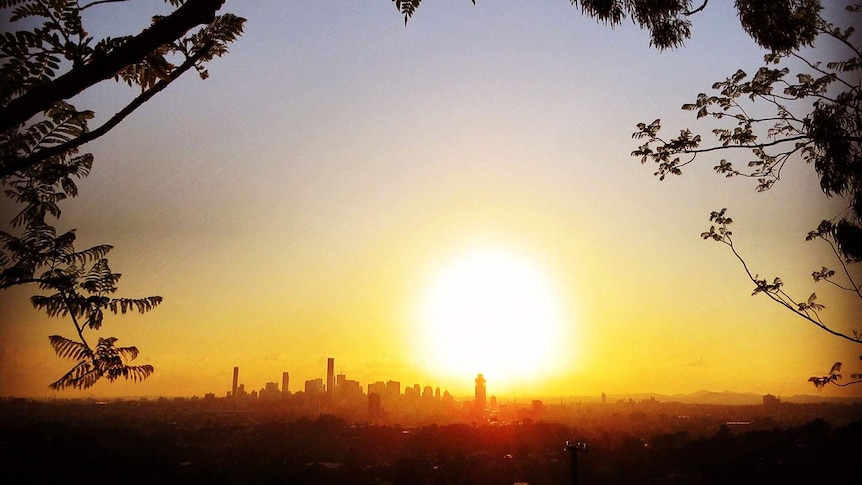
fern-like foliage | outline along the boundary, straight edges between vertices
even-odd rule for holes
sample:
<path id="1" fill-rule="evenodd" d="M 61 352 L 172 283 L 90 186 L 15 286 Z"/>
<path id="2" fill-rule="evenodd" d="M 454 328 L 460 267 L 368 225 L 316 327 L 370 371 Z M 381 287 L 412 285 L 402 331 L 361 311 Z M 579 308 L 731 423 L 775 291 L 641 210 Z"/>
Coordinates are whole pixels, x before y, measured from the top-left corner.
<path id="1" fill-rule="evenodd" d="M 155 371 L 152 365 L 130 365 L 126 362 L 134 360 L 139 354 L 137 347 L 119 347 L 115 346 L 117 339 L 113 337 L 105 338 L 99 338 L 94 352 L 79 343 L 60 336 L 55 335 L 48 338 L 59 357 L 70 358 L 79 362 L 62 377 L 53 383 L 49 387 L 55 390 L 60 390 L 65 388 L 86 389 L 95 384 L 99 379 L 104 378 L 111 382 L 119 378 L 136 381 L 143 381 Z"/>
<path id="2" fill-rule="evenodd" d="M 52 347 L 59 357 L 80 361 L 93 358 L 93 352 L 85 345 L 80 342 L 68 339 L 58 335 L 53 335 L 49 337 L 49 341 Z"/>
<path id="3" fill-rule="evenodd" d="M 154 371 L 151 365 L 128 365 L 139 354 L 136 347 L 116 347 L 116 337 L 100 338 L 94 347 L 85 337 L 104 326 L 106 314 L 145 313 L 159 306 L 162 297 L 130 298 L 117 296 L 120 274 L 112 271 L 106 258 L 112 247 L 106 243 L 83 249 L 76 248 L 76 230 L 58 231 L 53 224 L 62 214 L 62 201 L 78 195 L 78 181 L 91 173 L 93 154 L 78 152 L 82 145 L 104 135 L 136 109 L 192 67 L 206 78 L 206 62 L 227 53 L 227 45 L 241 35 L 245 19 L 229 14 L 214 15 L 224 2 L 212 0 L 164 0 L 178 10 L 167 17 L 155 17 L 150 32 L 163 32 L 157 40 L 138 33 L 95 39 L 87 32 L 85 14 L 116 0 L 0 0 L 0 8 L 12 27 L 22 25 L 22 30 L 5 29 L 0 34 L 0 180 L 5 195 L 16 208 L 11 220 L 0 229 L 0 289 L 32 283 L 41 291 L 29 299 L 34 307 L 50 316 L 68 319 L 74 327 L 78 340 L 53 335 L 48 340 L 59 357 L 77 361 L 73 368 L 49 387 L 54 389 L 90 387 L 102 378 L 144 380 Z M 110 77 L 139 90 L 125 107 L 97 129 L 90 126 L 95 114 L 68 103 L 65 83 L 76 76 L 86 78 L 85 90 Z M 93 66 L 110 66 L 110 73 Z M 93 62 L 113 58 L 112 62 Z"/>

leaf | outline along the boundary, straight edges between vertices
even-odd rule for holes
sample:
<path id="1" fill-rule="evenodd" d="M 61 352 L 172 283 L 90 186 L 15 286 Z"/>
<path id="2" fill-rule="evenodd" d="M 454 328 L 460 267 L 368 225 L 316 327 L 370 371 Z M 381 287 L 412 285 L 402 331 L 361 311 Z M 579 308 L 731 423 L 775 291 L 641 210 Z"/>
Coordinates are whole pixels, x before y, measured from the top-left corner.
<path id="1" fill-rule="evenodd" d="M 101 376 L 101 372 L 90 362 L 85 361 L 79 363 L 63 376 L 48 387 L 54 390 L 61 390 L 68 387 L 76 389 L 87 389 L 97 382 Z"/>
<path id="2" fill-rule="evenodd" d="M 74 341 L 58 335 L 49 335 L 49 341 L 52 347 L 59 357 L 75 360 L 82 360 L 92 357 L 92 353 L 85 345 L 80 342 Z"/>

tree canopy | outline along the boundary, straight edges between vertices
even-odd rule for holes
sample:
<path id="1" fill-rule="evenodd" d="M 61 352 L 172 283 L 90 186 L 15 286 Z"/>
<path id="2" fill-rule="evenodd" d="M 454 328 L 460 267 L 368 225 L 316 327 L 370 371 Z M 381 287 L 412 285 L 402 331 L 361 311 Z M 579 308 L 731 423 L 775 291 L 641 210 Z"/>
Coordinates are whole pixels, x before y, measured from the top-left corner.
<path id="1" fill-rule="evenodd" d="M 606 25 L 614 27 L 628 20 L 649 33 L 651 46 L 661 49 L 681 47 L 692 35 L 690 18 L 707 7 L 709 0 L 694 2 L 690 0 L 569 0 L 572 5 L 580 9 L 582 13 Z M 735 5 L 743 28 L 759 46 L 776 51 L 790 51 L 811 43 L 818 34 L 817 19 L 822 7 L 819 0 L 735 0 Z M 420 5 L 422 0 L 392 0 L 403 15 L 406 22 L 413 16 Z"/>
<path id="2" fill-rule="evenodd" d="M 227 45 L 241 35 L 244 20 L 231 14 L 216 15 L 224 0 L 165 0 L 177 10 L 166 16 L 154 17 L 150 27 L 135 35 L 95 39 L 86 31 L 86 12 L 120 0 L 96 0 L 85 4 L 72 0 L 4 0 L 0 4 L 12 25 L 21 22 L 36 27 L 0 34 L 0 182 L 5 188 L 5 194 L 19 209 L 6 230 L 0 231 L 0 289 L 34 283 L 43 293 L 32 296 L 31 303 L 51 317 L 68 317 L 75 330 L 75 339 L 52 334 L 48 341 L 58 356 L 75 361 L 73 368 L 49 386 L 54 389 L 88 388 L 102 378 L 144 380 L 155 370 L 151 365 L 129 365 L 139 354 L 137 347 L 118 347 L 116 337 L 98 337 L 94 344 L 84 334 L 100 330 L 106 313 L 148 312 L 161 304 L 162 297 L 129 298 L 115 297 L 120 274 L 112 271 L 105 256 L 113 247 L 104 244 L 80 250 L 75 247 L 76 230 L 58 231 L 54 223 L 61 215 L 60 203 L 66 198 L 78 196 L 76 181 L 89 175 L 94 162 L 92 154 L 79 152 L 79 147 L 103 135 L 186 72 L 194 68 L 203 79 L 207 78 L 206 62 L 227 53 Z M 89 125 L 95 113 L 71 105 L 69 99 L 110 78 L 140 90 L 123 108 L 94 130 Z"/>
<path id="3" fill-rule="evenodd" d="M 812 166 L 824 196 L 846 201 L 845 207 L 836 214 L 830 214 L 804 237 L 809 241 L 819 241 L 828 245 L 835 257 L 836 270 L 824 266 L 811 272 L 814 281 L 828 283 L 830 287 L 862 300 L 862 276 L 858 271 L 862 253 L 862 103 L 862 52 L 852 26 L 846 28 L 833 25 L 820 16 L 819 6 L 809 5 L 790 24 L 809 37 L 811 31 L 823 41 L 837 43 L 840 57 L 832 59 L 811 58 L 822 52 L 816 49 L 804 52 L 774 23 L 770 41 L 774 50 L 764 57 L 764 64 L 752 75 L 740 70 L 712 85 L 713 94 L 700 93 L 694 101 L 682 105 L 682 109 L 695 112 L 697 118 L 713 121 L 712 142 L 688 128 L 681 129 L 677 137 L 663 138 L 661 119 L 639 124 L 633 137 L 645 142 L 631 153 L 643 163 L 653 162 L 657 168 L 655 175 L 663 180 L 669 175 L 682 175 L 682 169 L 709 154 L 724 155 L 713 168 L 716 173 L 727 178 L 742 177 L 756 180 L 756 191 L 766 191 L 778 183 L 787 164 L 803 162 Z M 755 284 L 753 295 L 763 294 L 793 313 L 838 338 L 862 344 L 862 329 L 845 327 L 859 324 L 853 321 L 842 324 L 826 318 L 816 293 L 803 297 L 794 297 L 786 290 L 780 277 L 764 278 L 753 272 L 734 242 L 730 225 L 734 222 L 725 208 L 710 214 L 711 227 L 700 236 L 725 244 L 742 265 L 748 278 Z M 840 383 L 842 363 L 836 362 L 827 375 L 810 377 L 810 381 L 820 389 L 826 384 L 847 385 L 862 382 L 862 373 L 852 374 L 850 382 Z M 845 10 L 851 15 L 860 15 L 862 6 L 850 6 Z M 741 19 L 752 13 L 740 8 Z"/>

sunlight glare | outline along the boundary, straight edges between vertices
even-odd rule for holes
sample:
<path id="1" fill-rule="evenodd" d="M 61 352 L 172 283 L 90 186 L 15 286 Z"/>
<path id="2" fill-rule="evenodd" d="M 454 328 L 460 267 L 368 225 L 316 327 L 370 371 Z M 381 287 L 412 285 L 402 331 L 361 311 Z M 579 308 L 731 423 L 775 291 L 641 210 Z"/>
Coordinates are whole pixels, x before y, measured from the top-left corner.
<path id="1" fill-rule="evenodd" d="M 549 277 L 527 259 L 518 254 L 497 250 L 482 249 L 456 260 L 438 273 L 424 293 L 419 310 L 419 345 L 429 371 L 450 376 L 464 376 L 483 372 L 487 378 L 509 383 L 548 374 L 554 365 L 565 337 L 564 324 L 557 295 L 549 283 Z"/>

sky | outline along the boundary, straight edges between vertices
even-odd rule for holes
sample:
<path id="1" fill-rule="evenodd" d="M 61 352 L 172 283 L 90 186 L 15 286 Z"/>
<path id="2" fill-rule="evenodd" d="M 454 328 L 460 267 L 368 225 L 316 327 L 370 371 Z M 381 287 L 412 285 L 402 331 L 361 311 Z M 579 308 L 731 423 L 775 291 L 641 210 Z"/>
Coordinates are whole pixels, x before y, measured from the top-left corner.
<path id="1" fill-rule="evenodd" d="M 714 2 L 693 18 L 693 36 L 683 48 L 664 52 L 649 47 L 648 35 L 627 22 L 613 29 L 584 16 L 568 2 L 469 1 L 425 2 L 407 26 L 390 1 L 275 2 L 227 1 L 223 10 L 247 18 L 246 31 L 225 56 L 209 63 L 210 78 L 204 81 L 188 73 L 105 136 L 85 147 L 97 160 L 92 174 L 79 184 L 81 195 L 66 204 L 58 228 L 77 228 L 79 246 L 112 243 L 111 268 L 123 274 L 119 292 L 130 297 L 162 295 L 165 302 L 152 313 L 108 318 L 101 332 L 142 350 L 137 362 L 153 364 L 157 371 L 143 384 L 101 382 L 89 390 L 53 392 L 46 387 L 72 365 L 54 355 L 46 336 L 74 334 L 69 322 L 40 315 L 27 303 L 33 287 L 0 292 L 0 395 L 40 397 L 225 395 L 236 365 L 246 389 L 258 389 L 289 371 L 293 392 L 307 379 L 325 376 L 326 357 L 335 357 L 336 370 L 364 384 L 389 379 L 471 395 L 476 373 L 485 372 L 489 395 L 581 396 L 635 392 L 686 393 L 702 389 L 788 395 L 816 393 L 806 378 L 826 373 L 835 361 L 858 362 L 859 346 L 839 341 L 762 297 L 753 297 L 743 269 L 724 246 L 701 240 L 710 212 L 727 206 L 734 219 L 735 241 L 756 273 L 785 280 L 787 290 L 805 300 L 815 290 L 835 327 L 849 332 L 862 306 L 811 281 L 810 271 L 834 264 L 825 248 L 804 241 L 804 235 L 841 206 L 823 197 L 810 165 L 794 163 L 770 192 L 756 193 L 751 182 L 714 175 L 709 158 L 662 183 L 633 157 L 635 124 L 661 118 L 668 134 L 685 127 L 707 134 L 713 126 L 678 108 L 740 68 L 754 73 L 765 54 L 744 34 L 729 2 Z M 139 32 L 165 5 L 153 1 L 97 7 L 87 29 L 99 36 Z M 472 328 L 472 319 L 435 321 L 433 309 L 481 299 L 496 317 L 526 314 L 507 320 L 505 331 L 485 326 Z M 107 81 L 72 102 L 97 112 L 96 127 L 136 94 L 132 89 Z M 862 396 L 862 387 L 823 389 L 823 396 Z"/>

